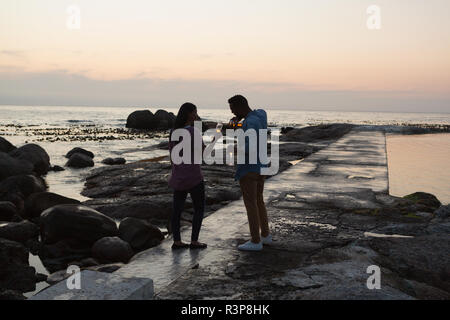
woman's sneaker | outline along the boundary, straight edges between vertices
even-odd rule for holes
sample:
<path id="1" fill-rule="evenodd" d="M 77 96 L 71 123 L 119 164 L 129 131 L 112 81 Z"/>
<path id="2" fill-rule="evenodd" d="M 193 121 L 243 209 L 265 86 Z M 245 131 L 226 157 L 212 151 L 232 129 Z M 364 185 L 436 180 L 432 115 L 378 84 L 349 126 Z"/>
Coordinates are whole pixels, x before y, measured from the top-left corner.
<path id="1" fill-rule="evenodd" d="M 260 251 L 263 249 L 263 245 L 261 240 L 259 243 L 254 243 L 250 241 L 247 241 L 247 242 L 238 246 L 238 250 L 245 251 Z"/>
<path id="2" fill-rule="evenodd" d="M 265 237 L 261 236 L 261 239 L 262 243 L 268 245 L 268 244 L 272 244 L 273 241 L 272 236 L 270 233 L 267 237 Z"/>

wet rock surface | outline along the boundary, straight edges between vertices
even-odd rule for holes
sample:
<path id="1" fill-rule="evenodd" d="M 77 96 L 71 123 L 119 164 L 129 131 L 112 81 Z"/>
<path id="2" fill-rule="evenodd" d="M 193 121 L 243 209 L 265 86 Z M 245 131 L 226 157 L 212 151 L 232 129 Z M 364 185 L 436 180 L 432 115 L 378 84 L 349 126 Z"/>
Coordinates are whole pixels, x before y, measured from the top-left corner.
<path id="1" fill-rule="evenodd" d="M 287 130 L 290 137 L 280 139 L 280 171 L 289 170 L 266 181 L 266 200 L 274 243 L 258 253 L 244 253 L 236 250 L 236 246 L 248 239 L 248 225 L 242 201 L 238 184 L 234 180 L 234 168 L 222 165 L 203 167 L 207 191 L 207 216 L 216 212 L 205 220 L 200 240 L 208 243 L 208 250 L 172 253 L 169 240 L 158 242 L 142 238 L 140 226 L 121 234 L 114 221 L 105 222 L 111 232 L 88 239 L 78 239 L 74 234 L 97 234 L 88 231 L 99 226 L 98 219 L 77 220 L 74 224 L 88 229 L 58 233 L 70 227 L 68 221 L 59 220 L 42 224 L 55 228 L 54 237 L 44 245 L 32 239 L 17 239 L 26 243 L 10 245 L 18 252 L 37 251 L 50 272 L 61 270 L 73 264 L 125 276 L 141 276 L 155 279 L 156 298 L 163 299 L 375 299 L 449 299 L 449 277 L 448 260 L 450 225 L 447 206 L 439 206 L 432 196 L 419 193 L 405 199 L 387 195 L 387 175 L 384 136 L 380 131 L 365 132 L 359 129 L 348 133 L 354 126 L 342 125 L 328 125 L 306 130 L 297 129 Z M 167 161 L 132 163 L 94 169 L 88 175 L 83 195 L 94 198 L 82 204 L 105 215 L 119 220 L 129 217 L 137 218 L 144 224 L 166 227 L 171 211 L 172 193 L 167 184 L 170 166 Z M 0 176 L 0 199 L 12 202 L 0 202 L 0 214 L 11 220 L 28 211 L 27 201 L 35 194 L 44 193 L 46 186 L 38 177 L 25 175 L 6 180 Z M 102 237 L 119 237 L 136 252 L 155 246 L 134 256 L 129 264 L 98 265 L 112 259 L 92 259 L 93 244 Z M 18 269 L 24 282 L 12 292 L 0 290 L 0 296 L 18 298 L 38 280 L 26 262 Z M 370 264 L 381 267 L 382 290 L 368 290 L 366 283 Z M 186 212 L 182 215 L 183 224 L 189 227 L 192 217 L 192 206 L 188 197 Z M 162 233 L 155 227 L 155 239 L 161 239 Z M 309 157 L 295 166 L 289 162 Z M 190 227 L 182 233 L 186 240 L 190 234 Z M 163 143 L 157 147 L 166 149 L 167 145 Z"/>

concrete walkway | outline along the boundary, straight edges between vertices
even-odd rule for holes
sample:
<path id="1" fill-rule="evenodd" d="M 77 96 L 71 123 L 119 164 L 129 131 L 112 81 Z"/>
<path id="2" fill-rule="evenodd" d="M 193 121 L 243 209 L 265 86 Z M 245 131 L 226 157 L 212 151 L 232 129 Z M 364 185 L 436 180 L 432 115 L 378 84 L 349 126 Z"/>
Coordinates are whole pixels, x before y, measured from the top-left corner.
<path id="1" fill-rule="evenodd" d="M 290 259 L 300 261 L 304 256 L 297 256 L 306 252 L 310 254 L 324 247 L 323 243 L 311 241 L 300 241 L 301 247 L 292 236 L 285 237 L 282 232 L 295 232 L 279 226 L 284 218 L 289 225 L 311 223 L 308 227 L 314 227 L 315 237 L 322 232 L 326 233 L 334 228 L 333 222 L 326 219 L 310 222 L 294 218 L 288 215 L 276 217 L 282 211 L 316 210 L 322 206 L 338 208 L 369 208 L 376 206 L 371 200 L 373 193 L 388 193 L 388 176 L 386 156 L 385 137 L 383 132 L 364 132 L 354 130 L 333 144 L 267 181 L 265 191 L 265 197 L 275 241 L 271 248 L 266 247 L 261 253 L 238 252 L 236 246 L 249 238 L 249 233 L 246 212 L 242 200 L 236 201 L 216 212 L 204 220 L 200 240 L 209 244 L 207 250 L 193 250 L 171 251 L 172 240 L 168 239 L 159 246 L 143 252 L 134 258 L 132 262 L 113 273 L 116 277 L 131 278 L 149 278 L 153 280 L 155 298 L 201 299 L 206 298 L 244 298 L 249 297 L 233 288 L 232 277 L 239 265 L 233 262 L 240 261 L 247 265 L 272 265 L 277 256 L 284 256 L 278 261 L 281 265 Z M 238 278 L 256 276 L 251 271 L 256 268 L 242 268 Z M 275 273 L 292 266 L 291 262 L 284 266 L 280 265 L 271 270 Z M 188 242 L 190 238 L 190 229 L 182 232 L 182 238 Z M 193 277 L 204 284 L 197 283 L 197 289 L 188 288 L 194 281 Z M 214 278 L 218 281 L 208 288 L 208 278 Z"/>

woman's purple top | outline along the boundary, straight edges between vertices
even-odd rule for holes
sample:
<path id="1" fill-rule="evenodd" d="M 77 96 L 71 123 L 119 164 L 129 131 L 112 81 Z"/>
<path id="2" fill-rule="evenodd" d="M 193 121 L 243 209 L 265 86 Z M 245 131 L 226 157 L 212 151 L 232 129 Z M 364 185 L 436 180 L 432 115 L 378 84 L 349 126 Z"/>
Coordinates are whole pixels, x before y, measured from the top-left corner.
<path id="1" fill-rule="evenodd" d="M 191 164 L 184 164 L 184 163 L 177 165 L 172 162 L 172 171 L 169 180 L 169 186 L 175 190 L 185 191 L 190 189 L 194 187 L 203 181 L 203 177 L 200 164 L 194 164 L 193 158 L 194 144 L 192 140 L 191 149 L 192 158 Z M 175 141 L 176 142 L 171 141 L 172 132 L 170 132 L 169 141 L 169 152 L 171 153 L 174 146 L 179 142 Z M 190 132 L 191 140 L 194 136 L 194 132 L 195 128 L 191 126 L 184 128 Z M 198 136 L 201 138 L 201 132 Z M 203 140 L 202 145 L 204 149 Z M 183 139 L 180 137 L 180 141 Z"/>

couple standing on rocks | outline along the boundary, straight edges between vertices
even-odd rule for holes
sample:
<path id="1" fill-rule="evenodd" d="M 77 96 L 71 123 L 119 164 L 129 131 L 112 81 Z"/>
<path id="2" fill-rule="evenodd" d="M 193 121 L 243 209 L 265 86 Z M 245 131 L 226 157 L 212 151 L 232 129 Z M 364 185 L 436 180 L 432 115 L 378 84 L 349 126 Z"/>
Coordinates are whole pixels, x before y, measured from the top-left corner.
<path id="1" fill-rule="evenodd" d="M 180 108 L 176 118 L 174 127 L 170 134 L 169 149 L 171 154 L 172 172 L 168 182 L 173 191 L 173 211 L 171 221 L 174 242 L 171 249 L 189 248 L 194 249 L 204 249 L 208 245 L 198 241 L 200 231 L 204 213 L 205 201 L 205 187 L 200 165 L 193 162 L 176 164 L 172 160 L 172 150 L 181 140 L 175 141 L 171 139 L 173 131 L 179 129 L 186 129 L 192 141 L 197 134 L 201 137 L 201 133 L 195 133 L 194 121 L 199 120 L 196 106 L 191 103 L 185 103 Z M 235 180 L 239 182 L 248 217 L 251 236 L 251 240 L 238 246 L 238 250 L 249 251 L 261 251 L 264 244 L 269 244 L 273 241 L 269 229 L 266 207 L 263 199 L 264 181 L 265 177 L 261 173 L 262 165 L 258 156 L 255 164 L 249 163 L 248 142 L 245 138 L 245 145 L 246 155 L 244 164 L 237 164 Z M 252 128 L 257 132 L 261 129 L 267 129 L 267 113 L 261 109 L 252 110 L 249 106 L 247 99 L 241 95 L 236 95 L 228 100 L 231 112 L 235 115 L 231 122 L 237 123 L 244 119 L 241 128 L 244 132 Z M 190 194 L 194 209 L 191 240 L 190 244 L 182 243 L 180 233 L 180 219 L 188 193 Z M 189 145 L 194 146 L 194 142 Z"/>

